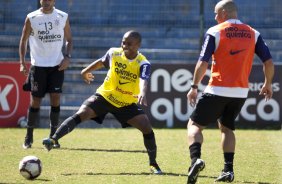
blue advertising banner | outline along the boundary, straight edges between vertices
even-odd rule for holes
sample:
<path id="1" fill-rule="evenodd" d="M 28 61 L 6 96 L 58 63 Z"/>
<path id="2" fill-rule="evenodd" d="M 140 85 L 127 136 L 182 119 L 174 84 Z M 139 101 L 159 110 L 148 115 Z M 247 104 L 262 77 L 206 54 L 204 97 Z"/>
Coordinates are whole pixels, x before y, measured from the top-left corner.
<path id="1" fill-rule="evenodd" d="M 147 98 L 149 105 L 145 109 L 154 127 L 166 128 L 185 128 L 188 120 L 193 110 L 193 108 L 188 104 L 186 95 L 190 88 L 195 65 L 193 64 L 153 64 L 152 67 L 151 78 L 149 88 L 147 94 Z M 236 128 L 271 129 L 281 129 L 281 100 L 280 83 L 282 75 L 277 75 L 282 68 L 281 66 L 275 66 L 276 74 L 273 83 L 273 98 L 267 102 L 265 102 L 264 97 L 259 95 L 260 88 L 263 84 L 264 80 L 263 68 L 261 64 L 254 64 L 249 80 L 249 85 L 250 89 L 248 97 L 236 121 Z M 209 79 L 210 74 L 210 70 L 208 70 L 202 82 L 199 86 L 199 96 L 204 89 Z M 214 122 L 212 126 L 217 126 Z"/>

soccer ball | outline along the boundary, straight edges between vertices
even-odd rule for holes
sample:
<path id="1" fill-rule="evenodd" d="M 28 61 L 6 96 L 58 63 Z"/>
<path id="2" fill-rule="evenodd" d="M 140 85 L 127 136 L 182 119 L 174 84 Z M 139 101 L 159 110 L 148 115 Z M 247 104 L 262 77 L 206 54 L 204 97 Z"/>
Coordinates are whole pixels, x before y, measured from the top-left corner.
<path id="1" fill-rule="evenodd" d="M 23 128 L 27 128 L 27 121 L 26 117 L 23 116 L 19 118 L 17 122 L 18 127 Z"/>
<path id="2" fill-rule="evenodd" d="M 42 168 L 42 163 L 39 158 L 38 158 L 35 156 L 26 156 L 20 161 L 19 166 L 19 170 L 21 175 L 25 178 L 29 180 L 32 180 L 36 178 L 41 174 Z"/>

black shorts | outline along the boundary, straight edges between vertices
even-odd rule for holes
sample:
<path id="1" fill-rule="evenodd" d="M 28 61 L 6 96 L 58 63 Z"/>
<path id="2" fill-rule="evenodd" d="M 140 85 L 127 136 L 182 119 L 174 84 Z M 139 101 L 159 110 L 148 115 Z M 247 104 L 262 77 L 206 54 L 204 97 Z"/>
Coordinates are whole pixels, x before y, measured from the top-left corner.
<path id="1" fill-rule="evenodd" d="M 203 94 L 199 100 L 195 109 L 192 113 L 190 118 L 195 122 L 200 125 L 202 126 L 206 126 L 211 123 L 214 123 L 218 121 L 225 126 L 232 130 L 235 130 L 235 120 L 239 113 L 240 113 L 241 109 L 245 102 L 246 98 L 238 98 L 224 97 L 206 93 L 203 93 Z"/>
<path id="2" fill-rule="evenodd" d="M 124 128 L 130 126 L 127 122 L 136 116 L 144 113 L 143 109 L 136 104 L 134 103 L 130 105 L 118 108 L 107 101 L 104 97 L 99 94 L 95 94 L 90 97 L 86 100 L 84 101 L 83 105 L 85 105 L 91 108 L 97 115 L 97 117 L 92 119 L 101 124 L 103 121 L 107 113 L 110 113 L 114 115 L 116 119 L 120 122 L 122 127 Z"/>
<path id="3" fill-rule="evenodd" d="M 24 85 L 23 86 L 23 90 L 26 91 L 31 91 L 31 94 L 36 97 L 40 97 L 40 98 L 44 97 L 46 93 L 62 93 L 62 88 L 64 80 L 64 70 L 60 71 L 58 70 L 59 66 L 49 67 L 40 67 L 31 65 L 28 77 Z"/>

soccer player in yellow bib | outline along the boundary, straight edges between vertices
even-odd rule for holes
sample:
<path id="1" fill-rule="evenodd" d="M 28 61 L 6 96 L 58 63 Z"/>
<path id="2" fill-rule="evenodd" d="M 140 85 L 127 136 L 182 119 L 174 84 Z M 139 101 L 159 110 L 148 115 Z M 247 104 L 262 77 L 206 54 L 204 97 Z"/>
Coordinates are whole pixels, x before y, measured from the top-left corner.
<path id="1" fill-rule="evenodd" d="M 121 124 L 123 128 L 130 126 L 137 128 L 143 133 L 144 143 L 148 153 L 149 159 L 149 164 L 151 172 L 155 174 L 163 174 L 156 161 L 157 149 L 154 133 L 150 122 L 147 116 L 141 108 L 136 104 L 147 105 L 146 94 L 147 86 L 150 75 L 150 69 L 151 65 L 144 55 L 141 54 L 138 50 L 141 44 L 141 34 L 135 31 L 129 31 L 124 34 L 120 48 L 110 48 L 103 57 L 95 61 L 81 71 L 81 74 L 86 83 L 90 84 L 94 79 L 94 75 L 90 72 L 103 68 L 103 67 L 108 68 L 108 73 L 102 85 L 97 89 L 95 94 L 86 99 L 77 112 L 73 115 L 65 120 L 51 138 L 47 138 L 43 140 L 43 144 L 48 151 L 52 149 L 55 142 L 70 132 L 80 123 L 86 120 L 92 119 L 101 124 L 107 113 L 112 113 Z"/>

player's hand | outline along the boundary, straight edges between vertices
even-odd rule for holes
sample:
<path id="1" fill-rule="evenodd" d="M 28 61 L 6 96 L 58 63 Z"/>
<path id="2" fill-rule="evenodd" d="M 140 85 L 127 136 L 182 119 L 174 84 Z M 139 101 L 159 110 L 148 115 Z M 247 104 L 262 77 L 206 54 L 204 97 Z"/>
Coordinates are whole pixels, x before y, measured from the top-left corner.
<path id="1" fill-rule="evenodd" d="M 67 58 L 67 57 L 63 59 L 59 66 L 58 70 L 61 71 L 67 69 L 67 67 L 68 67 L 70 62 L 70 58 Z"/>
<path id="2" fill-rule="evenodd" d="M 28 75 L 28 71 L 27 67 L 25 63 L 20 63 L 20 72 L 26 76 Z"/>
<path id="3" fill-rule="evenodd" d="M 85 73 L 82 73 L 82 76 L 84 80 L 87 84 L 89 84 L 93 81 L 94 81 L 95 76 L 91 73 L 89 72 Z"/>
<path id="4" fill-rule="evenodd" d="M 265 101 L 267 101 L 271 98 L 272 98 L 273 93 L 272 86 L 271 84 L 264 84 L 261 89 L 259 95 L 264 95 L 265 97 Z"/>
<path id="5" fill-rule="evenodd" d="M 191 88 L 189 92 L 187 94 L 187 98 L 190 105 L 190 106 L 195 107 L 196 103 L 197 103 L 197 99 L 198 91 L 197 89 L 193 89 Z"/>

